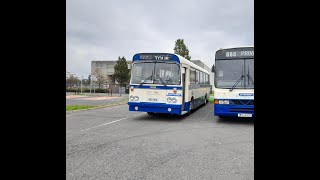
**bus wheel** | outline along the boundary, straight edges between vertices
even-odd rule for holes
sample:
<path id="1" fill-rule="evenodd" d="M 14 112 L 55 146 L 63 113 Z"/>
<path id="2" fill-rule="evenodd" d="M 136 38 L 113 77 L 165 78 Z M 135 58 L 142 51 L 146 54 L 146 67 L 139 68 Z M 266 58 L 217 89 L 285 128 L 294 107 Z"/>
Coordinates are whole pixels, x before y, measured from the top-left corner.
<path id="1" fill-rule="evenodd" d="M 190 115 L 191 111 L 192 110 L 194 106 L 194 102 L 193 99 L 191 99 L 188 113 L 186 114 L 189 115 Z"/>
<path id="2" fill-rule="evenodd" d="M 207 95 L 205 95 L 204 106 L 207 104 Z"/>
<path id="3" fill-rule="evenodd" d="M 150 112 L 146 112 L 150 115 L 154 115 L 156 113 Z"/>

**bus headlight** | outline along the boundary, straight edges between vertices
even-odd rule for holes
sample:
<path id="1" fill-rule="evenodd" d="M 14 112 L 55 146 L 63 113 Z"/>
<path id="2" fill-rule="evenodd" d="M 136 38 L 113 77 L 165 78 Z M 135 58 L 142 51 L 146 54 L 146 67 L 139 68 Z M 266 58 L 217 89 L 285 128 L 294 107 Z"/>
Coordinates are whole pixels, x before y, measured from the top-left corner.
<path id="1" fill-rule="evenodd" d="M 130 96 L 130 101 L 134 101 L 134 99 L 135 99 L 133 95 Z"/>
<path id="2" fill-rule="evenodd" d="M 167 100 L 168 103 L 171 103 L 172 101 L 171 97 L 168 97 Z"/>
<path id="3" fill-rule="evenodd" d="M 137 97 L 136 95 L 134 98 L 135 101 L 138 101 L 139 99 L 138 95 Z"/>
<path id="4" fill-rule="evenodd" d="M 219 104 L 229 104 L 229 100 L 219 100 Z"/>
<path id="5" fill-rule="evenodd" d="M 177 101 L 178 100 L 174 97 L 171 98 L 172 103 L 176 103 Z"/>

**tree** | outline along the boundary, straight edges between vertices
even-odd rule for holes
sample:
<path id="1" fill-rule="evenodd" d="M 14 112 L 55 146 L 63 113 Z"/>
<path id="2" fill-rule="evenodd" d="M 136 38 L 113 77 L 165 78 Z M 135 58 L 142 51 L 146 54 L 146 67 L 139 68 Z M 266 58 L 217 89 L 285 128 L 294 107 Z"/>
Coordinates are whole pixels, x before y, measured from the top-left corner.
<path id="1" fill-rule="evenodd" d="M 101 85 L 106 84 L 107 84 L 107 79 L 102 73 L 100 69 L 95 69 L 94 75 L 95 75 L 97 81 L 96 82 L 98 85 L 99 89 L 101 89 Z"/>
<path id="2" fill-rule="evenodd" d="M 75 76 L 73 75 L 75 74 L 71 74 L 68 78 L 67 76 L 66 83 L 68 87 L 68 88 L 73 87 L 76 85 L 80 84 L 81 80 L 80 80 Z"/>
<path id="3" fill-rule="evenodd" d="M 91 75 L 89 75 L 88 78 L 88 84 L 91 84 Z"/>
<path id="4" fill-rule="evenodd" d="M 90 84 L 88 79 L 82 79 L 82 85 L 89 85 Z"/>
<path id="5" fill-rule="evenodd" d="M 177 40 L 176 40 L 174 49 L 174 53 L 180 55 L 185 58 L 189 60 L 191 60 L 191 56 L 189 56 L 189 52 L 188 47 L 184 44 L 184 40 L 183 39 L 179 39 Z"/>
<path id="6" fill-rule="evenodd" d="M 120 88 L 121 87 L 125 84 L 129 82 L 130 76 L 130 69 L 128 69 L 128 65 L 126 60 L 123 56 L 121 59 L 119 55 L 117 62 L 117 63 L 114 67 L 114 73 L 113 78 L 120 84 Z"/>

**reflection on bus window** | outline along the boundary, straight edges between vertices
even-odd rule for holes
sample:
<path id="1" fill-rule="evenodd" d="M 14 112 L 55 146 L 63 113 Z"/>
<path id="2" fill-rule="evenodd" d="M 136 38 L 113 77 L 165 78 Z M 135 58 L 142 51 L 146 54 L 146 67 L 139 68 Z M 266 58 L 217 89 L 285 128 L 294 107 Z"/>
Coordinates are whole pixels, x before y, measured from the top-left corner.
<path id="1" fill-rule="evenodd" d="M 152 78 L 154 66 L 154 63 L 137 63 L 136 65 L 135 63 L 132 69 L 132 82 L 130 82 L 136 84 L 145 83 L 152 83 Z"/>
<path id="2" fill-rule="evenodd" d="M 180 84 L 180 78 L 179 65 L 175 64 L 159 63 L 156 64 L 155 73 L 155 83 L 161 84 L 162 83 L 161 80 L 165 82 L 167 84 L 172 84 L 176 85 Z"/>

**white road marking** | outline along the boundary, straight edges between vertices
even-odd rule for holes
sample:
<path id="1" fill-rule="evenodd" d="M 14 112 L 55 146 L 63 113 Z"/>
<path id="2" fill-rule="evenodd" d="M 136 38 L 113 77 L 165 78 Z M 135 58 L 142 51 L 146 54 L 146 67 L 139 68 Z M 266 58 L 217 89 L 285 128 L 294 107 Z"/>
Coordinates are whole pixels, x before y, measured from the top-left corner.
<path id="1" fill-rule="evenodd" d="M 94 128 L 99 127 L 110 124 L 121 121 L 122 120 L 128 119 L 126 118 L 121 118 L 123 119 L 119 119 L 111 122 L 106 123 L 96 126 L 82 130 L 80 131 L 84 131 Z M 145 113 L 140 113 L 132 116 L 137 116 Z"/>
<path id="2" fill-rule="evenodd" d="M 80 131 L 85 131 L 90 129 L 102 126 L 114 123 L 115 122 L 117 122 L 125 119 L 127 118 L 124 118 L 117 120 L 103 124 L 89 128 L 88 128 Z"/>

